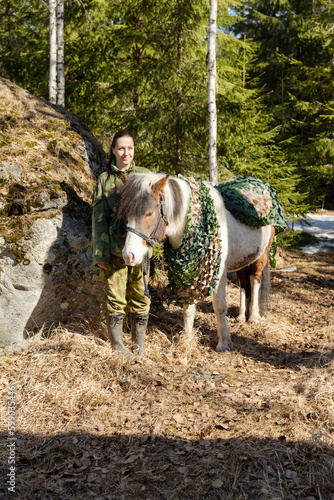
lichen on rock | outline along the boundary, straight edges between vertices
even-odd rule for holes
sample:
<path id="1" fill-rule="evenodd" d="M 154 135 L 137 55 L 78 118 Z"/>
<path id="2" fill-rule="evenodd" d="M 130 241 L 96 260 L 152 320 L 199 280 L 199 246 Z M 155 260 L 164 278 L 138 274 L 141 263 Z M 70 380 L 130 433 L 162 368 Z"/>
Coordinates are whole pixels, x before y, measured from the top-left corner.
<path id="1" fill-rule="evenodd" d="M 101 289 L 96 271 L 92 265 L 90 245 L 91 195 L 98 175 L 105 168 L 106 156 L 101 145 L 80 118 L 29 93 L 7 80 L 0 78 L 0 93 L 2 97 L 0 105 L 0 347 L 23 344 L 24 334 L 38 330 L 53 323 L 61 323 L 99 314 L 101 306 Z"/>

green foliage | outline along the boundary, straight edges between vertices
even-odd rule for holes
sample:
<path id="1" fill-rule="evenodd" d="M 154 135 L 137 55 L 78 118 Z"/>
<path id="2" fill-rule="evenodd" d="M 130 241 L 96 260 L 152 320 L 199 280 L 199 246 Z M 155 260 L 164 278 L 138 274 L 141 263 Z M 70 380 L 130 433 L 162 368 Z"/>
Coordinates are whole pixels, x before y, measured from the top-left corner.
<path id="1" fill-rule="evenodd" d="M 257 47 L 257 57 L 251 64 L 250 73 L 253 78 L 257 78 L 261 87 L 266 89 L 265 103 L 272 113 L 272 124 L 278 128 L 279 132 L 275 139 L 275 145 L 279 145 L 293 172 L 294 183 L 293 192 L 299 194 L 296 205 L 300 209 L 294 212 L 290 209 L 291 213 L 303 213 L 308 209 L 319 207 L 324 197 L 329 191 L 334 175 L 334 154 L 332 129 L 333 77 L 333 18 L 334 8 L 329 2 L 321 1 L 279 0 L 275 2 L 268 2 L 264 0 L 246 0 L 242 8 L 237 8 L 240 18 L 235 27 L 235 32 L 240 36 L 247 36 Z"/>
<path id="2" fill-rule="evenodd" d="M 228 67 L 224 72 L 220 61 L 218 71 L 229 78 L 220 89 L 217 102 L 219 121 L 219 129 L 218 150 L 221 167 L 220 172 L 220 180 L 226 180 L 234 175 L 251 176 L 258 177 L 268 183 L 275 188 L 286 213 L 305 214 L 310 207 L 305 201 L 306 195 L 296 189 L 299 179 L 297 163 L 290 161 L 286 150 L 280 141 L 281 128 L 280 124 L 275 124 L 274 115 L 270 108 L 266 104 L 266 96 L 261 88 L 262 84 L 259 78 L 252 75 L 254 62 L 256 61 L 259 48 L 245 38 L 238 44 L 229 43 L 229 39 L 224 36 L 223 45 L 219 52 L 221 60 L 233 61 L 234 66 L 233 71 Z"/>
<path id="3" fill-rule="evenodd" d="M 266 0 L 220 0 L 218 4 L 217 67 L 218 156 L 219 182 L 237 175 L 256 176 L 273 186 L 286 213 L 301 215 L 320 205 L 334 178 L 334 144 L 332 130 L 334 118 L 333 67 L 334 45 L 332 31 L 334 8 L 331 3 L 320 0 L 279 0 L 271 3 Z M 96 0 L 74 1 L 66 0 L 65 5 L 65 41 L 66 107 L 82 117 L 108 151 L 113 134 L 120 128 L 129 128 L 136 136 L 136 162 L 153 170 L 208 178 L 207 53 L 208 0 L 127 0 Z M 0 0 L 0 74 L 45 99 L 48 95 L 49 27 L 48 3 L 40 0 Z M 4 147 L 10 138 L 7 133 L 0 144 Z"/>
<path id="4" fill-rule="evenodd" d="M 277 235 L 277 241 L 279 246 L 289 248 L 299 248 L 305 246 L 318 244 L 319 240 L 318 238 L 311 234 L 300 230 L 296 231 L 292 230 L 289 230 L 284 232 Z"/>
<path id="5" fill-rule="evenodd" d="M 47 5 L 37 0 L 0 0 L 0 75 L 36 94 L 45 97 L 48 95 L 48 45 L 49 41 L 48 34 L 49 30 L 48 21 L 48 12 Z"/>
<path id="6" fill-rule="evenodd" d="M 136 159 L 138 163 L 151 169 L 175 172 L 182 170 L 193 168 L 194 163 L 204 165 L 206 161 L 207 136 L 206 103 L 206 42 L 205 37 L 208 12 L 207 0 L 162 2 L 132 0 L 128 2 L 109 1 L 95 2 L 85 2 L 85 16 L 78 4 L 72 2 L 66 10 L 67 97 L 68 107 L 83 116 L 108 150 L 113 135 L 120 128 L 129 128 L 137 139 Z"/>

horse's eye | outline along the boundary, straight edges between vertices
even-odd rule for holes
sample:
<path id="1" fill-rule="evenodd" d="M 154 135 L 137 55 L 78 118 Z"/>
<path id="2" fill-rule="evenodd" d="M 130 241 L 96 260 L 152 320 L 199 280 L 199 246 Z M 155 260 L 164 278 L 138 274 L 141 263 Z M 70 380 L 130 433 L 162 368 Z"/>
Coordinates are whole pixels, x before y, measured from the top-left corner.
<path id="1" fill-rule="evenodd" d="M 148 211 L 147 213 L 146 211 L 146 217 L 150 217 L 154 214 L 153 213 L 152 211 Z"/>

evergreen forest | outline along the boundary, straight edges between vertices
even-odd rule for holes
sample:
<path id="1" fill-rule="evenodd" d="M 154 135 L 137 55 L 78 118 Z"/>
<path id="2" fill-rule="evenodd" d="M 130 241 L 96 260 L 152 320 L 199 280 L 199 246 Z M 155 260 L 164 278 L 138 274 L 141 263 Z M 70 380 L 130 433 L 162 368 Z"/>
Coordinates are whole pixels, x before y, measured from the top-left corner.
<path id="1" fill-rule="evenodd" d="M 239 174 L 260 177 L 276 189 L 287 214 L 302 214 L 321 207 L 334 209 L 334 3 L 322 0 L 218 0 L 218 13 L 216 54 L 217 60 L 217 105 L 219 182 Z M 66 108 L 82 117 L 108 152 L 113 134 L 122 127 L 131 130 L 136 139 L 136 163 L 153 170 L 208 178 L 208 151 L 207 68 L 209 0 L 65 0 L 65 64 Z M 48 100 L 49 44 L 49 4 L 43 0 L 0 0 L 0 75 L 37 95 Z"/>

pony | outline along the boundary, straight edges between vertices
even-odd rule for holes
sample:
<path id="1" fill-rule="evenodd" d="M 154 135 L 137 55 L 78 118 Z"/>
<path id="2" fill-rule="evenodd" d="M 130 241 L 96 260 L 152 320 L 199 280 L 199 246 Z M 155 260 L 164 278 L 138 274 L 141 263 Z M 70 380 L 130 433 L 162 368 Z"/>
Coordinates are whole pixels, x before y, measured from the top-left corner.
<path id="1" fill-rule="evenodd" d="M 275 234 L 275 226 L 267 225 L 257 228 L 248 226 L 237 219 L 226 209 L 224 201 L 218 190 L 210 182 L 204 182 L 213 201 L 212 205 L 218 223 L 220 238 L 220 253 L 217 268 L 217 281 L 212 293 L 213 306 L 217 321 L 217 352 L 228 351 L 233 348 L 226 320 L 227 309 L 226 296 L 227 273 L 236 271 L 240 286 L 240 298 L 239 319 L 255 322 L 260 320 L 259 295 L 264 268 L 268 268 L 268 253 Z M 123 257 L 127 266 L 135 266 L 143 263 L 147 258 L 149 246 L 154 246 L 155 242 L 161 242 L 167 238 L 172 249 L 179 248 L 183 240 L 189 206 L 192 202 L 192 191 L 186 179 L 181 177 L 171 177 L 167 174 L 149 173 L 131 174 L 121 190 L 118 206 L 118 216 L 127 221 L 127 229 L 123 251 Z M 197 301 L 183 304 L 184 333 L 191 334 L 193 328 Z"/>

